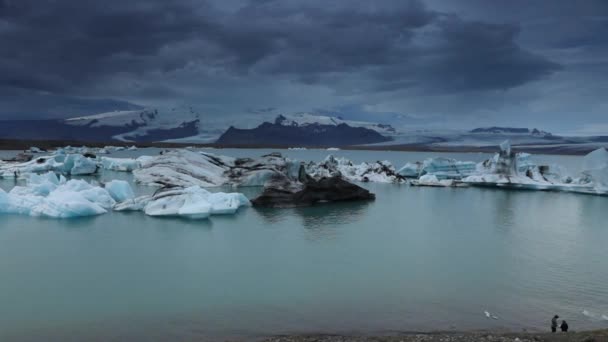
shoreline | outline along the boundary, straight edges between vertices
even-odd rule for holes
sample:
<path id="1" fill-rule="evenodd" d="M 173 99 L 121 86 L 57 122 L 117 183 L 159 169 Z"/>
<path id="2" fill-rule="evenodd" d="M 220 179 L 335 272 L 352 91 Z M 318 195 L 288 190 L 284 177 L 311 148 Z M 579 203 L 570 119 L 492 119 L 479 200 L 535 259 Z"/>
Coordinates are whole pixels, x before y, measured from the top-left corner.
<path id="1" fill-rule="evenodd" d="M 296 147 L 300 147 L 313 150 L 316 149 L 326 149 L 337 146 L 299 146 L 277 145 L 262 145 L 258 144 L 244 145 L 224 145 L 212 143 L 174 143 L 160 142 L 156 143 L 144 142 L 146 143 L 113 141 L 105 142 L 89 142 L 73 140 L 26 140 L 0 139 L 0 150 L 7 151 L 24 151 L 33 146 L 44 149 L 50 149 L 68 146 L 84 146 L 91 147 L 120 146 L 127 147 L 135 145 L 140 148 L 183 148 L 187 147 L 223 149 L 287 149 Z M 498 146 L 439 146 L 417 145 L 384 145 L 382 146 L 340 146 L 339 150 L 364 151 L 420 152 L 455 153 L 494 153 L 498 151 Z M 598 147 L 590 147 L 573 145 L 569 146 L 551 145 L 542 146 L 538 145 L 528 147 L 524 145 L 515 145 L 511 148 L 516 152 L 525 152 L 534 154 L 557 155 L 585 155 Z"/>
<path id="2" fill-rule="evenodd" d="M 498 342 L 512 341 L 523 342 L 535 342 L 539 341 L 556 342 L 567 342 L 571 341 L 582 342 L 608 342 L 608 329 L 599 330 L 581 331 L 579 332 L 573 331 L 565 333 L 559 332 L 555 333 L 547 332 L 513 332 L 491 331 L 467 331 L 463 332 L 451 331 L 423 332 L 407 332 L 385 335 L 370 336 L 362 334 L 345 335 L 335 334 L 314 334 L 292 335 L 278 335 L 262 339 L 261 342 L 471 342 L 475 341 Z"/>

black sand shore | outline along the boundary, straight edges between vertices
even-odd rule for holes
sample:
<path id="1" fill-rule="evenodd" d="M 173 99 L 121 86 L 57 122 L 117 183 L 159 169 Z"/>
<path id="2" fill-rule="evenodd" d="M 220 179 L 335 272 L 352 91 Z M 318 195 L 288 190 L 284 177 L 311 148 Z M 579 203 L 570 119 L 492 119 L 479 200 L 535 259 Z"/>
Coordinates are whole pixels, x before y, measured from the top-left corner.
<path id="1" fill-rule="evenodd" d="M 608 342 L 608 330 L 598 330 L 596 331 L 575 332 L 561 333 L 509 333 L 487 332 L 446 332 L 424 333 L 409 333 L 387 336 L 358 336 L 336 335 L 312 335 L 290 336 L 277 336 L 263 340 L 266 342 L 471 342 L 475 341 L 496 342 L 505 342 L 509 341 L 518 342 L 587 342 Z"/>

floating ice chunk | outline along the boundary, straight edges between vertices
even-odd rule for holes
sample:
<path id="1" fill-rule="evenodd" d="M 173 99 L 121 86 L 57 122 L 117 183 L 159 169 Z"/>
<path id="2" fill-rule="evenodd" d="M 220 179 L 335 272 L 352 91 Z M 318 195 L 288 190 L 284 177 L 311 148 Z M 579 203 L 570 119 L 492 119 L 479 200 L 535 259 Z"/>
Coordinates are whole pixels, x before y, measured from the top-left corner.
<path id="1" fill-rule="evenodd" d="M 81 194 L 85 198 L 89 201 L 98 205 L 105 209 L 109 209 L 113 207 L 117 202 L 112 198 L 107 190 L 98 186 L 94 186 L 90 184 L 83 180 L 74 180 L 74 179 L 67 182 L 63 185 L 59 187 L 51 193 L 72 192 Z"/>
<path id="2" fill-rule="evenodd" d="M 475 173 L 477 166 L 474 162 L 462 161 L 458 161 L 453 159 L 440 157 L 438 158 L 430 158 L 424 161 L 420 172 L 421 176 L 427 174 L 436 176 L 439 179 L 461 179 Z"/>
<path id="3" fill-rule="evenodd" d="M 8 193 L 0 190 L 0 213 L 7 214 L 17 214 L 58 218 L 66 218 L 104 214 L 107 209 L 111 208 L 115 203 L 106 190 L 81 180 L 71 180 L 66 182 L 65 179 L 59 179 L 49 173 L 38 177 L 30 176 L 25 187 L 16 187 Z"/>
<path id="4" fill-rule="evenodd" d="M 588 178 L 596 192 L 600 193 L 604 193 L 608 192 L 608 151 L 604 148 L 600 148 L 586 155 L 583 160 L 583 169 L 582 174 Z"/>
<path id="5" fill-rule="evenodd" d="M 132 189 L 128 182 L 121 180 L 113 180 L 105 184 L 105 188 L 113 199 L 117 202 L 123 202 L 129 199 L 134 199 L 134 194 Z"/>
<path id="6" fill-rule="evenodd" d="M 243 194 L 239 193 L 225 193 L 222 192 L 218 193 L 212 193 L 208 196 L 208 200 L 211 205 L 211 214 L 234 214 L 240 207 L 245 206 L 250 206 L 250 201 Z"/>
<path id="7" fill-rule="evenodd" d="M 152 200 L 152 196 L 144 195 L 145 196 L 140 196 L 136 198 L 128 199 L 122 202 L 115 205 L 113 209 L 116 211 L 143 211 L 146 205 Z"/>
<path id="8" fill-rule="evenodd" d="M 36 206 L 32 207 L 30 215 L 33 216 L 44 216 L 56 218 L 68 218 L 97 215 L 105 213 L 106 211 L 103 207 L 96 203 L 92 202 L 81 193 L 70 191 L 60 191 L 58 192 L 53 192 Z"/>
<path id="9" fill-rule="evenodd" d="M 603 313 L 601 317 L 603 319 L 601 320 L 605 320 L 608 321 L 608 315 L 604 314 Z"/>
<path id="10" fill-rule="evenodd" d="M 397 173 L 405 177 L 414 178 L 418 178 L 422 169 L 422 163 L 418 162 L 412 163 L 407 162 L 402 168 L 397 171 Z"/>
<path id="11" fill-rule="evenodd" d="M 511 154 L 511 144 L 509 140 L 504 140 L 499 146 L 501 151 L 506 153 L 507 155 L 510 154 Z"/>
<path id="12" fill-rule="evenodd" d="M 322 162 L 318 163 L 312 162 L 306 165 L 306 172 L 315 179 L 326 178 L 337 176 L 341 176 L 351 181 L 362 182 L 371 182 L 394 183 L 406 181 L 404 177 L 396 172 L 394 167 L 389 161 L 379 161 L 372 163 L 364 163 L 356 164 L 345 158 L 337 158 L 332 155 L 328 155 Z"/>
<path id="13" fill-rule="evenodd" d="M 98 167 L 97 163 L 91 159 L 90 159 L 78 154 L 71 154 L 66 157 L 64 164 L 64 172 L 73 175 L 87 175 L 92 174 L 96 172 Z"/>
<path id="14" fill-rule="evenodd" d="M 249 201 L 243 194 L 237 193 L 212 193 L 197 186 L 194 186 L 183 189 L 166 191 L 155 195 L 146 203 L 143 209 L 146 214 L 152 216 L 180 216 L 195 219 L 200 219 L 205 218 L 212 214 L 234 214 L 239 207 L 251 205 Z M 140 202 L 146 202 L 143 198 Z"/>
<path id="15" fill-rule="evenodd" d="M 29 152 L 34 153 L 42 153 L 45 152 L 41 149 L 37 147 L 33 146 L 29 148 Z"/>
<path id="16" fill-rule="evenodd" d="M 338 151 L 341 149 L 336 147 L 335 147 L 331 147 L 326 149 L 328 151 Z"/>
<path id="17" fill-rule="evenodd" d="M 137 146 L 133 145 L 129 147 L 128 150 L 133 151 L 138 150 Z"/>
<path id="18" fill-rule="evenodd" d="M 270 179 L 290 179 L 294 181 L 300 166 L 299 162 L 285 158 L 278 154 L 265 155 L 258 159 L 242 158 L 238 159 L 201 152 L 200 153 L 184 150 L 176 150 L 174 151 L 165 151 L 160 155 L 144 159 L 138 158 L 141 167 L 133 172 L 137 182 L 149 185 L 187 187 L 191 186 L 212 187 L 224 185 L 247 186 L 261 186 Z"/>
<path id="19" fill-rule="evenodd" d="M 130 158 L 119 158 L 101 157 L 101 163 L 104 169 L 109 170 L 116 171 L 131 172 L 139 167 L 139 163 L 136 159 Z"/>

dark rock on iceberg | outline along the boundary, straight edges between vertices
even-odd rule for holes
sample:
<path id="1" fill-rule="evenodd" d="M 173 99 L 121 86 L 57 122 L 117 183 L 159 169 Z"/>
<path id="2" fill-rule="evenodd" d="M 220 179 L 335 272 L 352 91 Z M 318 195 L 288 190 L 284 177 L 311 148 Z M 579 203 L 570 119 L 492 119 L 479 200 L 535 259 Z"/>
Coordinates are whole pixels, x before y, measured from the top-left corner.
<path id="1" fill-rule="evenodd" d="M 349 182 L 338 176 L 332 177 L 326 177 L 316 180 L 306 174 L 303 167 L 300 170 L 300 183 L 296 184 L 280 181 L 271 183 L 266 186 L 262 194 L 252 201 L 253 207 L 294 207 L 309 206 L 319 203 L 329 202 L 348 201 L 375 200 L 375 195 L 367 190 L 359 186 Z"/>

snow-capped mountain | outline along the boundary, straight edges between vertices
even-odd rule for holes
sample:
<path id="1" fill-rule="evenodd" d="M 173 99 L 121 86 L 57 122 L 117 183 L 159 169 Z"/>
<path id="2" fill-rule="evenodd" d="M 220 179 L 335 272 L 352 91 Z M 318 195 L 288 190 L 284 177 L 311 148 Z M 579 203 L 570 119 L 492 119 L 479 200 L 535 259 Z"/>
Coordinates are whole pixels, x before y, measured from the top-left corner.
<path id="1" fill-rule="evenodd" d="M 112 140 L 129 141 L 160 141 L 170 139 L 183 138 L 189 136 L 195 136 L 199 134 L 199 115 L 191 109 L 178 111 L 173 110 L 169 113 L 161 113 L 156 109 L 143 109 L 145 110 L 121 111 L 103 113 L 87 116 L 71 118 L 64 121 L 68 125 L 75 126 L 92 130 L 105 131 L 114 131 L 115 134 L 110 137 Z"/>
<path id="2" fill-rule="evenodd" d="M 286 115 L 288 114 L 279 115 L 275 120 L 275 124 L 282 125 L 282 126 L 303 127 L 311 125 L 327 125 L 336 126 L 341 124 L 345 124 L 351 127 L 359 127 L 373 130 L 383 135 L 394 135 L 398 133 L 391 125 L 369 122 L 345 120 L 339 117 L 334 117 L 318 115 L 306 113 L 299 113 L 295 114 Z"/>
<path id="3" fill-rule="evenodd" d="M 345 146 L 377 143 L 391 140 L 391 138 L 381 134 L 377 130 L 384 131 L 391 130 L 390 126 L 382 127 L 372 123 L 352 122 L 330 117 L 305 114 L 300 114 L 292 116 L 279 115 L 273 122 L 265 122 L 253 129 L 243 129 L 231 127 L 217 140 L 217 144 L 237 146 L 264 145 L 285 146 Z"/>

